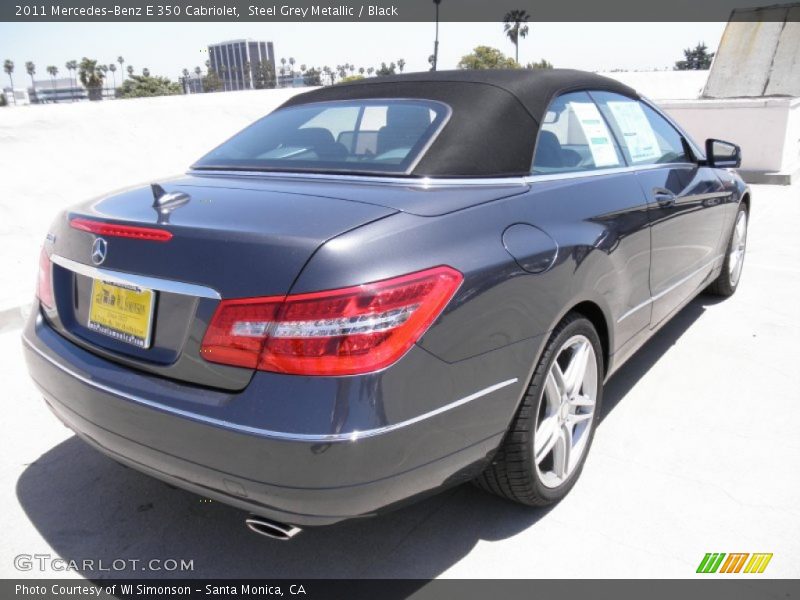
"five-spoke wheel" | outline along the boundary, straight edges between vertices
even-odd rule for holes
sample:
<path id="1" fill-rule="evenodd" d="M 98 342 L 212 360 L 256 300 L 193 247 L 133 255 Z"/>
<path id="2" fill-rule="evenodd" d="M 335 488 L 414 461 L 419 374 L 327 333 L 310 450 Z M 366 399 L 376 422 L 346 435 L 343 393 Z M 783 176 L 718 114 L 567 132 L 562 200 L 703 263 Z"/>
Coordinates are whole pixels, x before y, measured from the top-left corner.
<path id="1" fill-rule="evenodd" d="M 595 430 L 602 399 L 603 359 L 602 345 L 594 326 L 585 316 L 571 312 L 554 329 L 540 357 L 529 386 L 507 436 L 490 465 L 476 481 L 479 486 L 504 497 L 529 505 L 545 505 L 562 499 L 575 483 L 587 456 Z"/>

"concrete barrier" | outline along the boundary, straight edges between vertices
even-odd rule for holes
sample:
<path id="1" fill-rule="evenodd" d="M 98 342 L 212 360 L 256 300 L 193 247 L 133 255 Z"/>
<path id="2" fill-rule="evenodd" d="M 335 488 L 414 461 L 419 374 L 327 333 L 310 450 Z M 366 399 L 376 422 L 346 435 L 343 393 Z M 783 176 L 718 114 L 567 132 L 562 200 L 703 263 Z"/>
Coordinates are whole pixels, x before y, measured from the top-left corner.
<path id="1" fill-rule="evenodd" d="M 694 100 L 662 100 L 657 103 L 677 121 L 701 144 L 708 138 L 718 138 L 741 145 L 743 158 L 741 173 L 747 182 L 787 185 L 800 177 L 800 98 L 777 98 L 710 99 Z"/>

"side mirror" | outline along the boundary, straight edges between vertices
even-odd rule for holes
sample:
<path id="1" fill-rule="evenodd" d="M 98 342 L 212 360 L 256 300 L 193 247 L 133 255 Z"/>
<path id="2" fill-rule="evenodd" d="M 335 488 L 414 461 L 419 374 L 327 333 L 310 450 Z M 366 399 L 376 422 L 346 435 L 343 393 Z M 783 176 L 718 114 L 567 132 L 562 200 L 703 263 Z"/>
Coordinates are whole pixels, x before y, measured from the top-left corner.
<path id="1" fill-rule="evenodd" d="M 712 167 L 725 168 L 739 168 L 741 165 L 741 148 L 735 144 L 716 139 L 706 139 L 705 146 L 707 164 Z"/>

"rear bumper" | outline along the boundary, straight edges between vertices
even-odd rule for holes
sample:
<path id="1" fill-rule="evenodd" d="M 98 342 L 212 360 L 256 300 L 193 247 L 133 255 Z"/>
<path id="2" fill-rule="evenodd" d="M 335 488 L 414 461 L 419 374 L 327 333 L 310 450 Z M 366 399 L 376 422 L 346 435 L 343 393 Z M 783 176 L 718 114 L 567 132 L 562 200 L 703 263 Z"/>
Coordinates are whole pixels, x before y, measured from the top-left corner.
<path id="1" fill-rule="evenodd" d="M 528 374 L 514 374 L 516 356 L 529 355 L 525 346 L 481 356 L 484 384 L 473 393 L 431 404 L 426 412 L 389 419 L 383 413 L 392 406 L 379 380 L 376 390 L 380 403 L 359 393 L 357 401 L 348 397 L 347 418 L 330 420 L 331 427 L 315 431 L 273 430 L 258 413 L 247 416 L 246 408 L 254 401 L 273 402 L 263 396 L 265 382 L 254 382 L 239 394 L 211 392 L 127 369 L 79 348 L 54 332 L 38 314 L 33 314 L 22 339 L 29 371 L 53 412 L 85 441 L 124 464 L 198 494 L 269 518 L 301 526 L 325 525 L 356 517 L 370 516 L 413 498 L 472 478 L 480 471 L 499 444 L 516 407 Z M 457 366 L 444 364 L 435 366 L 455 377 L 475 371 L 477 364 Z M 308 393 L 308 378 L 294 378 L 294 394 Z M 433 358 L 419 348 L 420 356 L 402 369 Z M 362 427 L 358 427 L 357 413 L 362 413 Z M 285 379 L 279 392 L 288 393 Z M 465 385 L 474 385 L 474 375 Z"/>

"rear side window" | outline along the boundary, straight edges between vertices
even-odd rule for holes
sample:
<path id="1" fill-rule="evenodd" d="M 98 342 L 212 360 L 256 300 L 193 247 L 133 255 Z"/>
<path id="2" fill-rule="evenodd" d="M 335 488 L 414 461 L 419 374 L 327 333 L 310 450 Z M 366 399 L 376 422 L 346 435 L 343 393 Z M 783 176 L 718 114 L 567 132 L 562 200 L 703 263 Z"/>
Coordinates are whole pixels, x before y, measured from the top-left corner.
<path id="1" fill-rule="evenodd" d="M 670 123 L 645 103 L 621 95 L 608 92 L 591 92 L 592 96 L 620 142 L 628 162 L 633 165 L 680 163 L 691 161 L 682 136 Z"/>
<path id="2" fill-rule="evenodd" d="M 193 164 L 194 169 L 272 170 L 312 172 L 377 173 L 405 173 L 417 162 L 448 118 L 451 110 L 443 103 L 424 100 L 357 100 L 308 104 L 279 109 L 250 126 Z"/>
<path id="3" fill-rule="evenodd" d="M 623 158 L 615 140 L 597 106 L 586 92 L 575 92 L 559 96 L 551 104 L 539 129 L 533 163 L 533 173 L 541 174 L 593 170 L 624 166 Z"/>

